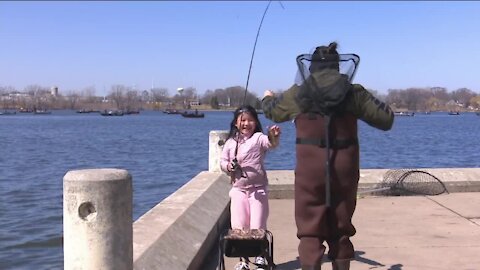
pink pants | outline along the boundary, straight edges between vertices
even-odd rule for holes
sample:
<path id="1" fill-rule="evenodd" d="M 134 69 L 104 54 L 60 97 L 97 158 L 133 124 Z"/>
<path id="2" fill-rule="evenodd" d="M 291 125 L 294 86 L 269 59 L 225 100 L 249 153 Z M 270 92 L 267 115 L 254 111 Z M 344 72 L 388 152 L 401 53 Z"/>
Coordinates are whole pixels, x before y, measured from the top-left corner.
<path id="1" fill-rule="evenodd" d="M 252 188 L 247 191 L 243 191 L 233 186 L 229 193 L 231 200 L 231 204 L 230 208 L 231 214 L 231 227 L 241 229 L 266 229 L 267 223 L 267 219 L 269 214 L 268 193 L 267 189 L 264 187 Z"/>

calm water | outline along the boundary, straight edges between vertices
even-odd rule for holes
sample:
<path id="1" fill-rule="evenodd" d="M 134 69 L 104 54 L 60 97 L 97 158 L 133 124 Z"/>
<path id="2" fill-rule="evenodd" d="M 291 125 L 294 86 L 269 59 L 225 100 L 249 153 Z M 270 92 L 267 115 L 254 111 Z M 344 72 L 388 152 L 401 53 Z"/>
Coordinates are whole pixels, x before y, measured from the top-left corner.
<path id="1" fill-rule="evenodd" d="M 204 119 L 189 119 L 176 115 L 169 115 L 159 112 L 145 111 L 140 114 L 120 117 L 104 117 L 97 114 L 77 114 L 72 111 L 55 111 L 50 115 L 20 114 L 0 117 L 0 269 L 63 269 L 62 232 L 62 184 L 63 176 L 70 170 L 90 168 L 120 168 L 128 170 L 133 177 L 134 199 L 134 221 L 143 214 L 200 172 L 208 169 L 208 138 L 210 130 L 227 130 L 231 120 L 232 112 L 207 112 Z M 445 113 L 434 113 L 430 115 L 417 115 L 413 117 L 397 117 L 393 129 L 387 132 L 380 132 L 359 121 L 361 152 L 361 168 L 480 167 L 480 151 L 477 143 L 480 137 L 480 118 L 472 113 L 450 116 Z M 293 169 L 295 165 L 294 152 L 294 125 L 290 122 L 280 124 L 283 132 L 280 147 L 269 153 L 266 162 L 267 169 Z M 273 123 L 260 116 L 264 128 Z"/>

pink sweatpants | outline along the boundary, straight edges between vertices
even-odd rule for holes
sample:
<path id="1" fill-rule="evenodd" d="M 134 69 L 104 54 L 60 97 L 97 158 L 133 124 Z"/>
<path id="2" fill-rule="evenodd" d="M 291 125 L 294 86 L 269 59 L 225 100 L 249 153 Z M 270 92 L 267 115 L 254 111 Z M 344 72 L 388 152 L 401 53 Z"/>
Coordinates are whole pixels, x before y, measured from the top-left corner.
<path id="1" fill-rule="evenodd" d="M 266 229 L 267 223 L 267 219 L 269 214 L 268 193 L 267 189 L 264 187 L 252 188 L 247 191 L 243 191 L 233 186 L 229 193 L 231 200 L 231 204 L 230 208 L 231 212 L 231 227 L 241 229 Z"/>

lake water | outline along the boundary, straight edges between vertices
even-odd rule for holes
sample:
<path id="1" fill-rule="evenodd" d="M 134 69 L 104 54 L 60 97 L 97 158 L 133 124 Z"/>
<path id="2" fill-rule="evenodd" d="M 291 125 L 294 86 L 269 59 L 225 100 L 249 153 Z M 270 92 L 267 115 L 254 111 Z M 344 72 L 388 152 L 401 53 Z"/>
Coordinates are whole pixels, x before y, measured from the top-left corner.
<path id="1" fill-rule="evenodd" d="M 128 170 L 133 178 L 134 199 L 133 216 L 135 220 L 202 171 L 208 170 L 208 138 L 210 130 L 227 130 L 234 114 L 230 112 L 206 112 L 205 118 L 195 119 L 184 118 L 179 115 L 169 115 L 156 111 L 142 111 L 140 115 L 128 115 L 120 117 L 105 117 L 98 114 L 78 114 L 73 111 L 55 111 L 50 115 L 20 114 L 0 117 L 0 269 L 63 269 L 62 232 L 63 177 L 70 170 L 93 168 L 120 168 Z M 427 168 L 480 167 L 480 153 L 478 143 L 480 136 L 480 117 L 472 113 L 465 113 L 458 116 L 451 116 L 446 113 L 434 113 L 427 115 L 419 114 L 413 117 L 397 116 L 392 130 L 385 132 L 374 129 L 359 120 L 359 135 L 361 154 L 361 168 Z M 295 129 L 291 122 L 279 124 L 282 129 L 281 146 L 267 154 L 266 169 L 293 169 L 295 165 L 294 152 Z M 264 129 L 273 123 L 260 115 Z"/>

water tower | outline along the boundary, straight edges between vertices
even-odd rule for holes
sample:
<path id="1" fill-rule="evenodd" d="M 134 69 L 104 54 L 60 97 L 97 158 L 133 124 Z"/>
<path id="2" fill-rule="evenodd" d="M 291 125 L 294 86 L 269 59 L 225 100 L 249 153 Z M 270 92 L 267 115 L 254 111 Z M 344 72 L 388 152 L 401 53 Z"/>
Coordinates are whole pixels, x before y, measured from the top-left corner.
<path id="1" fill-rule="evenodd" d="M 184 88 L 180 88 L 182 87 L 178 88 L 177 87 L 177 91 L 182 97 L 184 90 Z"/>
<path id="2" fill-rule="evenodd" d="M 53 96 L 57 96 L 58 94 L 58 87 L 57 86 L 53 86 L 52 88 L 51 86 L 51 95 Z"/>
<path id="3" fill-rule="evenodd" d="M 183 96 L 184 88 L 180 88 L 182 87 L 178 88 L 177 87 L 177 92 L 179 93 L 182 98 Z M 187 100 L 183 99 L 183 106 L 182 106 L 184 110 L 186 107 L 186 101 Z"/>

